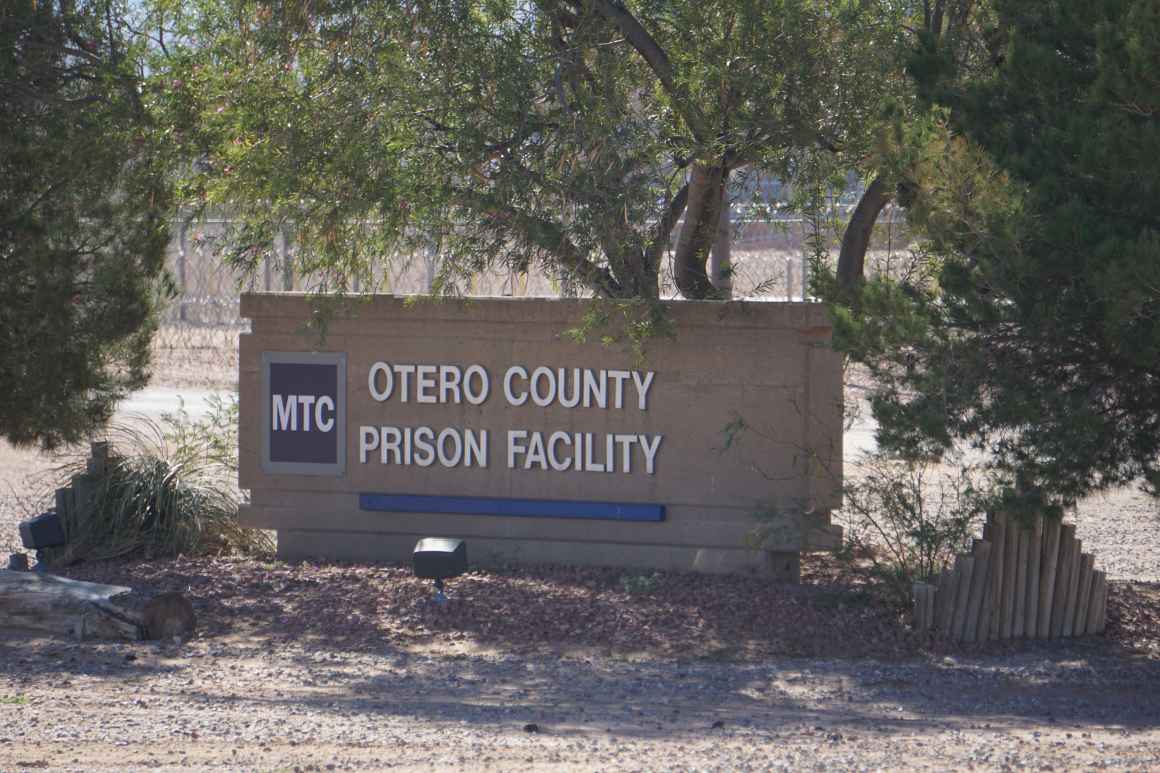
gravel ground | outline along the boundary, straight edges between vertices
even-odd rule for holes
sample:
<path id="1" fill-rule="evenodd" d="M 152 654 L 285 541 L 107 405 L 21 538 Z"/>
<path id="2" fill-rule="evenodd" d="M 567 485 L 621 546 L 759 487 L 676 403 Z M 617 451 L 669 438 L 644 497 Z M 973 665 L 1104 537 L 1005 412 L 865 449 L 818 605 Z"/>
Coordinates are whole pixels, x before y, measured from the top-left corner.
<path id="1" fill-rule="evenodd" d="M 756 664 L 515 655 L 473 651 L 415 654 L 385 645 L 373 654 L 226 637 L 179 644 L 83 645 L 44 641 L 0 643 L 0 702 L 6 703 L 0 734 L 0 770 L 102 770 L 327 770 L 432 769 L 580 770 L 997 769 L 1155 769 L 1160 766 L 1160 680 L 1155 661 L 1097 655 L 1081 647 L 997 657 L 925 658 L 909 662 L 786 659 Z"/>
<path id="2" fill-rule="evenodd" d="M 1130 489 L 1085 502 L 1075 517 L 1081 537 L 1113 579 L 1108 635 L 1065 643 L 1017 643 L 960 649 L 917 639 L 901 617 L 855 583 L 836 583 L 825 559 L 810 561 L 801 587 L 771 586 L 750 580 L 671 574 L 636 579 L 635 593 L 616 571 L 533 567 L 505 572 L 477 572 L 452 583 L 449 608 L 432 607 L 428 587 L 392 567 L 291 565 L 253 560 L 191 559 L 79 566 L 69 575 L 152 591 L 179 590 L 191 597 L 200 618 L 199 630 L 190 642 L 84 644 L 0 635 L 0 770 L 271 770 L 492 769 L 501 770 L 994 769 L 998 768 L 1160 770 L 1160 519 L 1154 501 Z M 5 447 L 0 448 L 0 557 L 19 546 L 15 523 L 28 514 L 31 495 L 51 489 L 38 476 L 55 462 Z"/>
<path id="3" fill-rule="evenodd" d="M 1108 635 L 1080 640 L 957 648 L 916 639 L 893 611 L 868 603 L 858 585 L 815 584 L 829 569 L 820 558 L 810 562 L 805 586 L 753 585 L 738 579 L 664 574 L 649 592 L 626 593 L 615 572 L 542 567 L 471 575 L 452 582 L 450 607 L 434 607 L 427 586 L 393 567 L 292 564 L 236 559 L 181 559 L 86 565 L 68 570 L 70 576 L 157 591 L 183 589 L 198 611 L 200 629 L 187 643 L 82 643 L 0 636 L 0 770 L 320 770 L 443 769 L 524 770 L 1038 769 L 1150 770 L 1160 768 L 1160 584 L 1113 583 Z"/>

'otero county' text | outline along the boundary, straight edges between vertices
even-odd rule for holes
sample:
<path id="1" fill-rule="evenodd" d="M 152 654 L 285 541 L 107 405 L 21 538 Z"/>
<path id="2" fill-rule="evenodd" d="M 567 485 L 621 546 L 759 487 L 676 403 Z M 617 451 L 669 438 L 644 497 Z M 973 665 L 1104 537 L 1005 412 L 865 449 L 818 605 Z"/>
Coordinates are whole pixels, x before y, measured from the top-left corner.
<path id="1" fill-rule="evenodd" d="M 655 375 L 653 371 L 550 367 L 542 366 L 529 369 L 519 364 L 506 369 L 502 378 L 502 393 L 510 406 L 522 406 L 529 403 L 539 407 L 558 405 L 567 408 L 609 408 L 622 409 L 634 401 L 640 411 L 647 410 L 648 393 Z M 492 379 L 488 370 L 477 364 L 467 366 L 422 364 L 394 364 L 380 361 L 373 364 L 368 373 L 368 389 L 372 398 L 380 403 L 395 399 L 403 403 L 434 404 L 482 404 L 490 397 Z"/>

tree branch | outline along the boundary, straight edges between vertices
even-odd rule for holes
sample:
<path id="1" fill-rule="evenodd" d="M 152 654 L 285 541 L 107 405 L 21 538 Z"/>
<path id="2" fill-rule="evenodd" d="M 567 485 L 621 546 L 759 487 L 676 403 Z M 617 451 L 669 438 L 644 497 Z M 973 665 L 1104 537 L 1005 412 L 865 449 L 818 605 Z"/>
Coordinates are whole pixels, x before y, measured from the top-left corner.
<path id="1" fill-rule="evenodd" d="M 854 211 L 844 233 L 837 268 L 837 279 L 842 288 L 851 289 L 864 279 L 864 269 L 865 257 L 876 220 L 884 206 L 890 201 L 892 195 L 883 181 L 883 176 L 878 176 L 867 188 Z"/>
<path id="2" fill-rule="evenodd" d="M 719 214 L 724 191 L 725 169 L 719 165 L 709 166 L 696 163 L 692 168 L 684 223 L 678 241 L 675 257 L 674 280 L 682 295 L 689 299 L 701 299 L 711 297 L 715 291 L 709 280 L 706 267 L 709 250 L 717 234 Z"/>
<path id="3" fill-rule="evenodd" d="M 646 251 L 645 256 L 648 267 L 653 271 L 659 265 L 662 254 L 669 244 L 672 231 L 675 227 L 686 207 L 689 191 L 689 184 L 686 182 L 670 202 L 667 210 L 655 227 Z"/>
<path id="4" fill-rule="evenodd" d="M 547 220 L 516 209 L 497 206 L 488 195 L 470 189 L 457 187 L 453 190 L 459 198 L 460 204 L 481 214 L 495 217 L 502 221 L 504 226 L 516 232 L 527 242 L 553 255 L 560 264 L 599 295 L 614 298 L 624 296 L 624 291 L 621 285 L 608 269 L 595 263 L 582 253 L 558 225 Z"/>
<path id="5" fill-rule="evenodd" d="M 648 64 L 689 126 L 694 137 L 699 143 L 707 141 L 710 135 L 705 118 L 699 109 L 688 101 L 677 83 L 672 65 L 666 52 L 632 14 L 618 2 L 611 0 L 592 0 L 594 6 L 599 13 L 614 24 Z"/>

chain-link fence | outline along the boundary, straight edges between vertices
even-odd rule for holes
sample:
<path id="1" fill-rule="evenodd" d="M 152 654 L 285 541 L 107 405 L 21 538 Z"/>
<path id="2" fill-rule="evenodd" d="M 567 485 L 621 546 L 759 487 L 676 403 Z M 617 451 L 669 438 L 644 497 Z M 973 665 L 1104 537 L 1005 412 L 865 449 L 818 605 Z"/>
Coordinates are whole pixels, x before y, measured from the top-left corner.
<path id="1" fill-rule="evenodd" d="M 293 270 L 293 238 L 284 232 L 276 239 L 274 252 L 252 271 L 240 272 L 218 257 L 230 223 L 224 219 L 175 222 L 167 259 L 178 293 L 167 308 L 154 344 L 154 384 L 179 387 L 228 388 L 237 383 L 237 336 L 248 329 L 248 321 L 240 316 L 240 294 L 245 290 L 318 290 L 322 279 L 300 275 Z M 731 234 L 733 297 L 774 301 L 799 300 L 807 297 L 808 256 L 816 242 L 813 224 L 799 216 L 749 222 L 737 213 Z M 581 291 L 539 269 L 524 273 L 496 269 L 474 275 L 463 289 L 468 296 L 512 296 L 551 297 L 583 295 Z M 411 294 L 428 292 L 435 281 L 438 268 L 437 254 L 387 256 L 371 271 L 377 291 Z M 868 270 L 893 273 L 895 263 L 903 264 L 911 238 L 901 212 L 889 207 L 878 220 L 867 261 Z M 678 297 L 672 278 L 671 251 L 661 270 L 662 297 Z M 839 227 L 825 225 L 821 240 L 835 256 L 840 242 Z"/>

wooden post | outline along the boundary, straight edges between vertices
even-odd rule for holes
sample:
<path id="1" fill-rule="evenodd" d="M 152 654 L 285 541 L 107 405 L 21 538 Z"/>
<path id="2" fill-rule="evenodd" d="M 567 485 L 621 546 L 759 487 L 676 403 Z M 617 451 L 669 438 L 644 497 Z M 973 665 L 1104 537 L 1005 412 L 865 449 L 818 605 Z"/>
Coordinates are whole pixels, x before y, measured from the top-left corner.
<path id="1" fill-rule="evenodd" d="M 99 477 L 104 475 L 107 469 L 109 454 L 109 443 L 106 441 L 91 442 L 90 449 L 90 456 L 87 461 L 86 472 L 90 475 Z"/>
<path id="2" fill-rule="evenodd" d="M 1017 553 L 1015 579 L 1015 594 L 1013 611 L 1012 636 L 1016 638 L 1022 638 L 1025 632 L 1028 567 L 1028 559 L 1030 543 L 1030 532 L 1020 524 L 1016 530 L 1017 536 Z"/>
<path id="3" fill-rule="evenodd" d="M 1000 639 L 1001 625 L 1002 597 L 1002 580 L 1004 572 L 1005 554 L 1005 539 L 1009 519 L 1005 513 L 994 513 L 992 522 L 993 556 L 990 567 L 991 577 L 991 618 L 988 627 L 988 639 Z"/>
<path id="4" fill-rule="evenodd" d="M 948 619 L 951 609 L 949 602 L 953 600 L 953 593 L 955 578 L 953 571 L 948 567 L 943 567 L 938 581 L 935 628 L 941 633 L 949 626 Z"/>
<path id="5" fill-rule="evenodd" d="M 994 570 L 995 553 L 994 530 L 994 514 L 988 513 L 982 532 L 984 541 L 991 545 L 991 553 L 988 568 L 988 575 L 979 615 L 979 620 L 976 641 L 985 642 L 991 637 L 991 618 L 994 612 L 993 599 L 993 580 L 991 576 Z"/>
<path id="6" fill-rule="evenodd" d="M 922 613 L 923 609 L 922 598 L 922 583 L 915 583 L 911 588 L 911 623 L 915 630 L 922 630 Z"/>
<path id="7" fill-rule="evenodd" d="M 63 521 L 67 519 L 72 510 L 73 498 L 71 489 L 67 488 L 57 488 L 55 494 L 55 507 L 58 514 Z"/>
<path id="8" fill-rule="evenodd" d="M 1037 638 L 1044 639 L 1050 637 L 1050 626 L 1058 568 L 1058 561 L 1062 523 L 1055 518 L 1045 521 L 1044 526 L 1043 552 L 1041 559 L 1040 586 L 1036 632 Z"/>
<path id="9" fill-rule="evenodd" d="M 967 614 L 968 598 L 973 576 L 974 564 L 974 556 L 967 555 L 962 558 L 958 588 L 956 595 L 956 602 L 953 621 L 952 640 L 957 641 L 962 641 L 965 634 Z"/>
<path id="10" fill-rule="evenodd" d="M 925 586 L 925 607 L 924 618 L 926 622 L 926 630 L 933 630 L 935 617 L 935 607 L 937 588 L 932 584 L 927 583 Z"/>
<path id="11" fill-rule="evenodd" d="M 1040 577 L 1044 524 L 1043 515 L 1036 513 L 1029 534 L 1028 564 L 1027 571 L 1027 589 L 1025 605 L 1025 620 L 1024 633 L 1029 638 L 1036 638 L 1037 631 L 1038 604 L 1041 586 Z"/>
<path id="12" fill-rule="evenodd" d="M 933 585 L 921 582 L 916 582 L 913 587 L 914 609 L 914 626 L 917 631 L 926 632 L 932 628 L 934 616 L 934 599 L 935 589 Z"/>
<path id="13" fill-rule="evenodd" d="M 1099 611 L 1099 599 L 1104 581 L 1101 577 L 1104 573 L 1093 568 L 1092 575 L 1092 585 L 1089 597 L 1089 605 L 1085 619 L 1085 626 L 1084 633 L 1088 635 L 1094 634 L 1096 630 Z"/>
<path id="14" fill-rule="evenodd" d="M 998 551 L 996 550 L 995 543 L 988 541 L 990 548 L 989 559 L 978 618 L 978 627 L 976 641 L 985 642 L 995 637 L 992 625 L 994 614 L 994 587 L 995 580 L 994 565 Z"/>
<path id="15" fill-rule="evenodd" d="M 1081 566 L 1082 546 L 1082 540 L 1076 539 L 1073 544 L 1068 582 L 1067 603 L 1065 608 L 1063 629 L 1061 635 L 1068 638 L 1074 634 L 1075 623 L 1079 592 L 1079 583 Z"/>
<path id="16" fill-rule="evenodd" d="M 926 610 L 926 615 L 928 622 L 928 629 L 934 630 L 936 617 L 937 591 L 937 586 L 928 583 L 927 587 Z"/>
<path id="17" fill-rule="evenodd" d="M 944 638 L 950 638 L 954 629 L 954 614 L 957 607 L 958 589 L 962 583 L 962 563 L 965 556 L 957 555 L 954 568 L 950 575 L 950 581 L 946 589 L 947 596 L 945 601 L 946 607 L 946 615 L 940 627 L 941 632 Z"/>
<path id="18" fill-rule="evenodd" d="M 1055 595 L 1052 608 L 1050 634 L 1051 638 L 1062 637 L 1066 611 L 1067 597 L 1070 584 L 1071 559 L 1075 540 L 1075 526 L 1071 524 L 1063 524 L 1061 528 L 1061 532 L 1059 548 L 1059 565 L 1056 578 Z"/>
<path id="19" fill-rule="evenodd" d="M 1078 599 L 1074 624 L 1072 631 L 1072 636 L 1081 636 L 1086 634 L 1088 613 L 1090 605 L 1094 564 L 1094 556 L 1090 554 L 1083 554 L 1081 558 Z"/>
<path id="20" fill-rule="evenodd" d="M 81 522 L 86 520 L 92 515 L 97 491 L 96 481 L 90 476 L 86 474 L 72 476 L 70 486 L 73 492 L 72 503 L 74 510 L 74 522 Z"/>
<path id="21" fill-rule="evenodd" d="M 976 539 L 973 545 L 974 569 L 970 588 L 966 601 L 967 611 L 963 641 L 972 642 L 978 641 L 978 635 L 980 612 L 983 605 L 983 597 L 988 592 L 989 566 L 992 547 L 986 540 Z"/>
<path id="22" fill-rule="evenodd" d="M 1005 639 L 1010 639 L 1013 633 L 1014 611 L 1014 602 L 1016 590 L 1016 567 L 1018 560 L 1019 525 L 1016 519 L 1008 516 L 1005 531 L 1002 601 L 1001 625 L 1000 638 Z"/>
<path id="23" fill-rule="evenodd" d="M 1106 573 L 1100 569 L 1094 572 L 1092 597 L 1088 623 L 1087 633 L 1092 634 L 1103 633 L 1106 623 L 1106 613 L 1107 589 Z"/>

